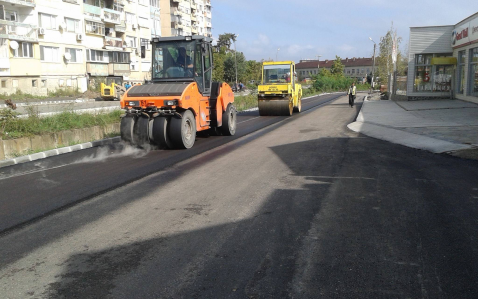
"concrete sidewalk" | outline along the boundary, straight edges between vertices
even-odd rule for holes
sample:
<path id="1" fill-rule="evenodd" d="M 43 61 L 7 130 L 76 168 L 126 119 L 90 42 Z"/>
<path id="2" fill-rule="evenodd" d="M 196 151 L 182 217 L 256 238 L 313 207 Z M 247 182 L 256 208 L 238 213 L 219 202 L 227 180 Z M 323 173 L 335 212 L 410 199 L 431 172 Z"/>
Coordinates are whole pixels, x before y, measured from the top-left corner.
<path id="1" fill-rule="evenodd" d="M 365 135 L 414 148 L 430 151 L 434 153 L 445 153 L 470 149 L 478 149 L 478 104 L 457 100 L 398 101 L 377 100 L 375 96 L 370 99 L 366 98 L 356 121 L 347 126 L 352 130 Z"/>

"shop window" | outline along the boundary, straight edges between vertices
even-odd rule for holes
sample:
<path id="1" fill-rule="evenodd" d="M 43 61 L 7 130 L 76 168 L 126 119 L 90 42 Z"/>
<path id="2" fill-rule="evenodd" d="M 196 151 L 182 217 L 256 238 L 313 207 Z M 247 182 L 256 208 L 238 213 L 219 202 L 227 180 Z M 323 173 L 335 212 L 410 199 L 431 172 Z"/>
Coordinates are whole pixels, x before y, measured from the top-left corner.
<path id="1" fill-rule="evenodd" d="M 477 97 L 478 97 L 478 48 L 472 48 L 474 49 L 470 49 L 469 62 L 470 60 L 470 77 L 469 75 L 470 81 L 470 95 Z"/>
<path id="2" fill-rule="evenodd" d="M 433 54 L 419 54 L 415 56 L 415 72 L 414 91 L 421 92 L 431 92 L 433 89 L 432 80 L 432 74 L 431 59 L 433 58 Z"/>
<path id="3" fill-rule="evenodd" d="M 464 93 L 465 73 L 465 65 L 466 51 L 464 50 L 458 52 L 458 58 L 457 77 L 457 92 L 458 94 L 462 94 Z"/>
<path id="4" fill-rule="evenodd" d="M 451 65 L 436 65 L 438 66 L 434 66 L 435 70 L 433 78 L 433 91 L 440 92 L 449 92 L 451 89 L 451 83 L 453 71 L 453 66 Z"/>

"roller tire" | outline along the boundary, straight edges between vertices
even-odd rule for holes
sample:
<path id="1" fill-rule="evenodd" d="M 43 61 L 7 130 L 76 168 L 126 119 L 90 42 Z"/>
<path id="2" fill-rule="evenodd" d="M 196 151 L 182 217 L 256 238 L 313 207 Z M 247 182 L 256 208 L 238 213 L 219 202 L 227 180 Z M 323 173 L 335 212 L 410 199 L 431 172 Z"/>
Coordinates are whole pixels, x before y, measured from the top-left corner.
<path id="1" fill-rule="evenodd" d="M 236 110 L 233 105 L 229 103 L 226 109 L 223 113 L 222 118 L 222 127 L 221 125 L 220 130 L 224 136 L 232 136 L 235 134 L 237 125 L 237 114 Z"/>
<path id="2" fill-rule="evenodd" d="M 273 99 L 266 99 L 258 100 L 258 104 L 259 112 L 260 116 L 291 116 L 293 111 L 293 102 L 288 98 L 277 98 Z"/>
<path id="3" fill-rule="evenodd" d="M 173 144 L 175 148 L 183 149 L 187 149 L 191 148 L 194 144 L 196 136 L 196 122 L 195 118 L 193 114 L 190 110 L 186 110 L 181 112 L 182 118 L 172 117 L 169 131 L 169 135 Z"/>
<path id="4" fill-rule="evenodd" d="M 122 118 L 120 124 L 120 130 L 121 140 L 127 143 L 133 144 L 134 128 L 136 120 L 137 117 L 132 115 L 127 115 L 123 117 Z"/>
<path id="5" fill-rule="evenodd" d="M 145 116 L 139 116 L 135 123 L 134 130 L 133 143 L 136 145 L 144 148 L 150 145 L 149 135 L 150 124 L 149 126 L 150 118 Z"/>
<path id="6" fill-rule="evenodd" d="M 171 117 L 157 117 L 153 120 L 152 137 L 153 140 L 160 148 L 165 149 L 170 149 L 174 148 L 174 146 L 169 135 L 169 130 L 171 121 Z"/>

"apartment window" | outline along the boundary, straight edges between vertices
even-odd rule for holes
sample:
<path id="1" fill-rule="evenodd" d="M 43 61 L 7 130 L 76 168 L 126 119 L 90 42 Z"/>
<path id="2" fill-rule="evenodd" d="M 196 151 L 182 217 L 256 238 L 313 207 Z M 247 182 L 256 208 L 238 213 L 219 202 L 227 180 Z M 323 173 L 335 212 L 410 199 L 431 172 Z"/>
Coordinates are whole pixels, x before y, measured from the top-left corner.
<path id="1" fill-rule="evenodd" d="M 352 74 L 355 74 L 355 69 L 352 69 Z"/>
<path id="2" fill-rule="evenodd" d="M 103 35 L 104 37 L 105 33 L 105 26 L 104 24 L 90 21 L 85 21 L 85 27 L 86 33 L 92 34 Z"/>
<path id="3" fill-rule="evenodd" d="M 87 61 L 94 62 L 108 62 L 108 56 L 107 52 L 96 50 L 88 50 L 86 51 L 87 55 Z"/>
<path id="4" fill-rule="evenodd" d="M 478 48 L 472 48 L 474 49 L 470 49 L 469 61 L 470 65 L 470 95 L 477 97 L 478 97 Z"/>
<path id="5" fill-rule="evenodd" d="M 150 0 L 150 6 L 155 7 L 159 7 L 159 0 Z"/>
<path id="6" fill-rule="evenodd" d="M 347 74 L 350 74 L 350 69 L 347 69 Z"/>
<path id="7" fill-rule="evenodd" d="M 138 25 L 145 28 L 149 28 L 149 22 L 147 18 L 139 17 L 138 18 Z"/>
<path id="8" fill-rule="evenodd" d="M 142 37 L 140 41 L 141 43 L 141 58 L 146 58 L 146 52 L 149 48 L 149 44 L 150 44 L 148 39 L 142 39 Z"/>
<path id="9" fill-rule="evenodd" d="M 130 13 L 126 12 L 126 23 L 128 24 L 132 24 L 136 23 L 135 20 L 135 14 Z"/>
<path id="10" fill-rule="evenodd" d="M 137 46 L 136 41 L 136 37 L 128 36 L 126 36 L 125 41 L 128 47 L 132 48 L 136 48 Z"/>
<path id="11" fill-rule="evenodd" d="M 37 87 L 37 80 L 35 79 L 36 80 L 32 80 L 32 87 Z"/>
<path id="12" fill-rule="evenodd" d="M 14 11 L 5 10 L 5 20 L 16 22 L 18 20 L 17 13 L 18 12 Z"/>
<path id="13" fill-rule="evenodd" d="M 65 18 L 65 22 L 67 26 L 66 25 L 66 30 L 67 32 L 71 32 L 80 33 L 80 21 L 78 20 L 73 19 L 69 18 Z"/>
<path id="14" fill-rule="evenodd" d="M 48 62 L 59 62 L 59 49 L 58 47 L 40 46 L 40 55 L 41 61 Z"/>
<path id="15" fill-rule="evenodd" d="M 362 67 L 361 72 L 361 74 L 364 74 L 365 71 Z"/>
<path id="16" fill-rule="evenodd" d="M 56 20 L 56 16 L 48 14 L 40 13 L 39 16 L 39 26 L 46 29 L 51 29 L 56 30 L 57 28 Z"/>
<path id="17" fill-rule="evenodd" d="M 71 57 L 70 62 L 75 63 L 79 63 L 83 62 L 82 59 L 82 49 L 69 48 L 65 48 L 65 53 L 69 53 Z"/>
<path id="18" fill-rule="evenodd" d="M 138 0 L 138 3 L 142 5 L 149 6 L 149 4 L 148 0 Z"/>
<path id="19" fill-rule="evenodd" d="M 41 81 L 42 85 L 42 87 L 47 87 L 47 80 L 46 79 L 42 79 Z"/>
<path id="20" fill-rule="evenodd" d="M 457 93 L 462 94 L 464 93 L 465 73 L 465 65 L 466 51 L 464 50 L 458 52 L 458 56 L 457 81 Z"/>
<path id="21" fill-rule="evenodd" d="M 120 12 L 123 12 L 124 10 L 124 6 L 120 4 L 114 3 L 113 4 L 113 10 Z"/>
<path id="22" fill-rule="evenodd" d="M 2 80 L 1 82 L 1 86 L 2 88 L 6 88 L 7 86 L 7 81 L 6 80 Z"/>
<path id="23" fill-rule="evenodd" d="M 108 52 L 109 58 L 109 62 L 112 63 L 130 63 L 130 53 L 128 52 Z"/>
<path id="24" fill-rule="evenodd" d="M 370 70 L 371 69 L 367 68 L 367 74 L 370 74 Z"/>
<path id="25" fill-rule="evenodd" d="M 19 48 L 13 51 L 14 55 L 14 57 L 29 58 L 33 58 L 33 47 L 32 43 L 28 42 L 19 42 Z"/>

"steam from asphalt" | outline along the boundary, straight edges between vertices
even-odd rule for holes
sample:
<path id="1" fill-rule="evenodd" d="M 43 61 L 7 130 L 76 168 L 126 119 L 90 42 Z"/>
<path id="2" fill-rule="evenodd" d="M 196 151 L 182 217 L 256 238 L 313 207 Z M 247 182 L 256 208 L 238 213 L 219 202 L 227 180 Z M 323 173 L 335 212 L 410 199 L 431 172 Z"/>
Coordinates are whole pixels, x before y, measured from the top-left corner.
<path id="1" fill-rule="evenodd" d="M 128 156 L 134 158 L 141 158 L 147 155 L 152 149 L 151 147 L 141 148 L 134 147 L 130 145 L 125 144 L 123 149 L 119 151 L 115 149 L 111 149 L 107 147 L 101 147 L 97 149 L 96 153 L 89 156 L 83 158 L 73 163 L 73 164 L 88 163 L 100 163 L 105 162 L 109 159 L 124 157 Z"/>

